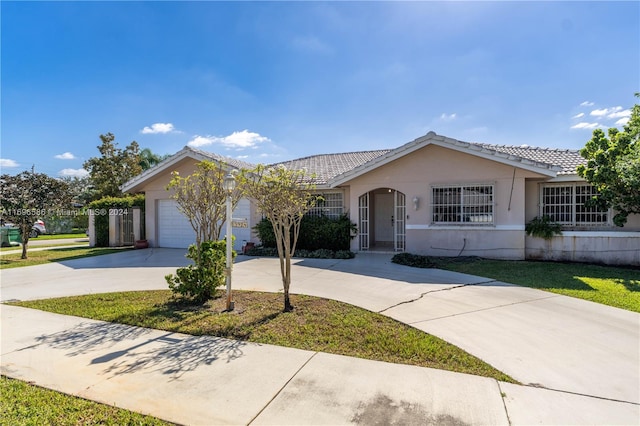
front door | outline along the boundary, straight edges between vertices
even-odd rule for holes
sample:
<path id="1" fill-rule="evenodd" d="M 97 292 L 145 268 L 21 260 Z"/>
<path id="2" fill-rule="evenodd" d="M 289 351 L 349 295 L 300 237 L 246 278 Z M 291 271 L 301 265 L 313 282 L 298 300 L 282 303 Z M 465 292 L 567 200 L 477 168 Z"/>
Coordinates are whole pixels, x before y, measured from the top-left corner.
<path id="1" fill-rule="evenodd" d="M 374 206 L 375 234 L 375 245 L 378 247 L 393 247 L 394 235 L 394 200 L 393 193 L 388 192 L 386 193 L 376 193 L 375 196 Z"/>

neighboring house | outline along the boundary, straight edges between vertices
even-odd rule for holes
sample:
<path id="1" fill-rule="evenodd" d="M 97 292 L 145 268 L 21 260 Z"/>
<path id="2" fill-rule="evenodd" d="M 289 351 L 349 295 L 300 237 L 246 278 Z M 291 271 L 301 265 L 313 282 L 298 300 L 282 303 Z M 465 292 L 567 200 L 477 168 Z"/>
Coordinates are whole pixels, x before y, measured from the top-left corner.
<path id="1" fill-rule="evenodd" d="M 352 243 L 352 251 L 398 251 L 441 256 L 469 255 L 503 259 L 537 258 L 640 265 L 640 216 L 632 215 L 624 228 L 613 226 L 611 212 L 584 207 L 584 201 L 594 194 L 593 187 L 576 175 L 576 167 L 585 161 L 577 151 L 516 146 L 504 146 L 464 142 L 430 133 L 395 149 L 320 155 L 280 163 L 289 168 L 305 168 L 313 176 L 317 190 L 325 199 L 312 213 L 337 216 L 346 212 L 359 229 Z M 197 162 L 205 159 L 225 163 L 231 168 L 247 168 L 253 165 L 186 147 L 173 156 L 125 184 L 122 190 L 132 193 L 144 192 L 146 196 L 146 236 L 152 246 L 169 247 L 185 247 L 194 241 L 194 234 L 165 189 L 175 169 L 183 176 L 192 172 Z M 563 225 L 563 235 L 549 240 L 525 236 L 525 224 L 536 216 L 548 215 Z M 250 230 L 261 218 L 249 200 L 242 200 L 233 217 L 247 219 L 249 228 L 234 229 L 237 250 L 244 241 L 256 241 Z"/>

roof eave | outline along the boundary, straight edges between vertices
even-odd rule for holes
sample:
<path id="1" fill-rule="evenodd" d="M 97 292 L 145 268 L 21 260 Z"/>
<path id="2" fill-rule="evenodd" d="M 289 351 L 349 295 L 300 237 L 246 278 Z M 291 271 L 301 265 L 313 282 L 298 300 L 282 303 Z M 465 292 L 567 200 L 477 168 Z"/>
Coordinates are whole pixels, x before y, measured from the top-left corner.
<path id="1" fill-rule="evenodd" d="M 143 184 L 147 181 L 166 171 L 169 168 L 173 166 L 185 158 L 189 157 L 197 161 L 202 161 L 206 160 L 211 161 L 218 161 L 207 156 L 204 152 L 185 146 L 185 147 L 170 157 L 153 167 L 136 176 L 121 186 L 120 189 L 126 193 L 133 193 L 140 192 Z M 234 168 L 230 165 L 231 168 Z"/>
<path id="2" fill-rule="evenodd" d="M 404 156 L 431 144 L 440 146 L 512 166 L 530 171 L 550 177 L 556 177 L 561 168 L 558 166 L 526 159 L 512 154 L 507 154 L 495 151 L 486 147 L 446 137 L 439 135 L 434 132 L 430 132 L 425 135 L 399 147 L 385 154 L 333 178 L 328 181 L 329 187 L 335 187 Z"/>

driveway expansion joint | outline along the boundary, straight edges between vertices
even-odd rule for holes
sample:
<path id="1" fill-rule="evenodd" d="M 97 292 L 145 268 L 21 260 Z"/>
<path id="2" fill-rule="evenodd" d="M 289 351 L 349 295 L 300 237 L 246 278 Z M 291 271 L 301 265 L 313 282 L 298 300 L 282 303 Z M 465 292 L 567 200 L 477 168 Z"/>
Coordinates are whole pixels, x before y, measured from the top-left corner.
<path id="1" fill-rule="evenodd" d="M 314 352 L 295 372 L 263 407 L 259 411 L 247 424 L 247 426 L 252 424 L 264 411 L 282 392 L 289 384 L 300 372 L 319 352 Z"/>

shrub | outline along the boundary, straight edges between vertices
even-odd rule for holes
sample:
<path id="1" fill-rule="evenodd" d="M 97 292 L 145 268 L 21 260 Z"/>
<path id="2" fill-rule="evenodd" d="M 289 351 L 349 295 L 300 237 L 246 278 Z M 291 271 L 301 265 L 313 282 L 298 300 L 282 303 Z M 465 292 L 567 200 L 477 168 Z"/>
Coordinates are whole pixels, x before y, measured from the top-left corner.
<path id="1" fill-rule="evenodd" d="M 175 294 L 180 294 L 184 299 L 189 299 L 194 303 L 203 303 L 212 298 L 215 294 L 217 288 L 225 284 L 226 252 L 226 240 L 208 241 L 201 243 L 199 248 L 194 244 L 190 245 L 186 257 L 193 260 L 195 264 L 186 267 L 178 268 L 175 275 L 171 274 L 164 276 L 167 282 L 171 291 Z M 237 254 L 233 251 L 233 258 Z"/>
<path id="2" fill-rule="evenodd" d="M 335 251 L 326 249 L 320 249 L 311 251 L 309 250 L 302 249 L 295 251 L 294 257 L 299 258 L 309 258 L 332 259 L 350 259 L 355 257 L 355 253 L 348 250 L 339 250 Z M 245 255 L 252 256 L 277 257 L 278 253 L 276 248 L 270 247 L 259 246 L 248 250 Z"/>
<path id="3" fill-rule="evenodd" d="M 134 207 L 140 207 L 144 210 L 142 214 L 144 217 L 144 212 L 145 200 L 144 195 L 135 195 L 137 196 L 119 197 L 107 197 L 91 202 L 88 206 L 94 213 L 94 218 L 96 245 L 98 247 L 109 247 L 109 209 L 128 209 Z"/>
<path id="4" fill-rule="evenodd" d="M 546 215 L 541 217 L 536 217 L 525 225 L 525 230 L 526 234 L 530 236 L 543 238 L 547 240 L 551 239 L 555 235 L 562 235 L 561 225 L 557 223 L 552 221 L 551 217 Z"/>
<path id="5" fill-rule="evenodd" d="M 304 216 L 301 222 L 299 237 L 296 248 L 296 256 L 299 249 L 313 251 L 321 249 L 327 249 L 332 251 L 343 250 L 350 250 L 351 231 L 357 227 L 349 218 L 346 213 L 338 218 L 332 218 L 325 216 Z M 262 219 L 254 228 L 261 242 L 264 247 L 276 247 L 276 242 L 271 223 L 266 219 Z"/>
<path id="6" fill-rule="evenodd" d="M 391 260 L 394 263 L 413 267 L 424 268 L 431 268 L 436 265 L 426 256 L 412 254 L 404 252 L 403 253 L 399 253 L 393 256 Z"/>

